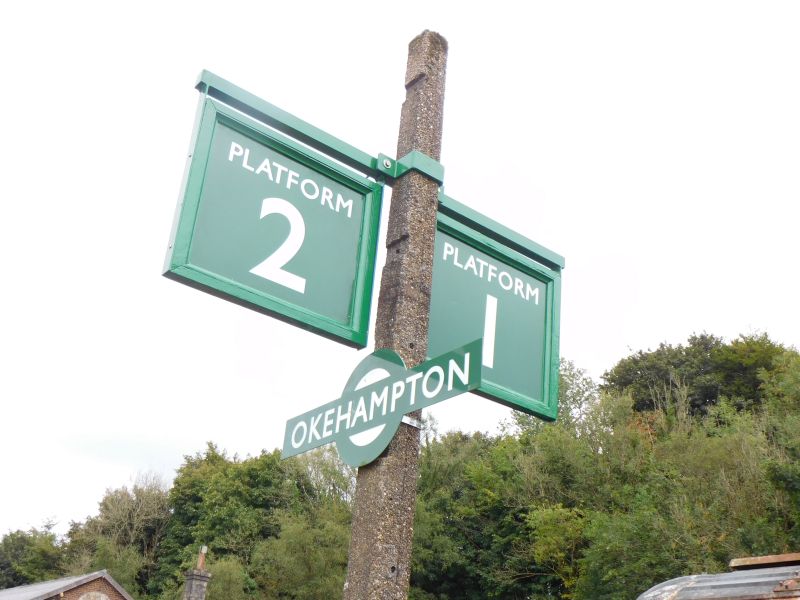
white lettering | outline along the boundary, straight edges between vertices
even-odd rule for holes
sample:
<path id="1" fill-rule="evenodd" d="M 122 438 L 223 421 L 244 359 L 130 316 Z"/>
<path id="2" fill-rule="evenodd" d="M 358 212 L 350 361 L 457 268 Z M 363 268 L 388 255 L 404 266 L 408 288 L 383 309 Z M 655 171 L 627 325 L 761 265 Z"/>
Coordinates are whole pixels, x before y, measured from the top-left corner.
<path id="1" fill-rule="evenodd" d="M 352 421 L 351 427 L 355 427 L 360 416 L 365 424 L 367 421 L 367 413 L 366 404 L 363 396 L 361 396 L 358 401 L 356 411 Z"/>
<path id="2" fill-rule="evenodd" d="M 347 212 L 348 218 L 351 218 L 352 209 L 353 205 L 353 200 L 349 199 L 345 201 L 341 194 L 337 193 L 336 212 L 340 212 L 340 208 L 346 208 Z"/>
<path id="3" fill-rule="evenodd" d="M 265 158 L 256 170 L 255 173 L 257 175 L 263 172 L 265 172 L 270 181 L 274 181 L 273 175 L 272 173 L 269 159 Z"/>
<path id="4" fill-rule="evenodd" d="M 460 249 L 456 247 L 454 252 L 453 263 L 453 264 L 459 268 L 464 269 L 464 268 L 463 264 L 459 263 L 458 258 L 459 250 Z"/>
<path id="5" fill-rule="evenodd" d="M 458 376 L 463 386 L 467 386 L 469 379 L 469 372 L 470 354 L 465 352 L 463 369 L 462 370 L 454 359 L 450 359 L 448 365 L 448 381 L 447 390 L 452 391 L 454 383 L 454 374 Z"/>
<path id="6" fill-rule="evenodd" d="M 447 241 L 443 242 L 441 258 L 444 263 L 450 262 L 456 268 L 470 272 L 475 276 L 490 283 L 496 282 L 502 289 L 527 301 L 533 297 L 535 304 L 539 304 L 539 288 L 511 272 L 502 269 L 502 267 L 469 252 L 469 248 L 461 248 L 457 244 Z M 462 257 L 466 253 L 466 260 Z"/>
<path id="7" fill-rule="evenodd" d="M 479 258 L 475 258 L 480 266 L 480 269 L 479 276 L 482 280 L 484 276 L 484 270 L 487 265 L 488 267 L 488 262 L 483 260 Z"/>
<path id="8" fill-rule="evenodd" d="M 302 445 L 305 440 L 307 434 L 308 428 L 304 421 L 299 421 L 295 426 L 292 432 L 291 441 L 293 448 L 298 448 Z M 297 438 L 297 434 L 301 427 L 302 425 L 302 434 L 298 442 Z"/>
<path id="9" fill-rule="evenodd" d="M 419 379 L 423 377 L 422 373 L 417 372 L 413 374 L 406 378 L 406 383 L 412 383 L 411 396 L 409 401 L 409 405 L 412 406 L 415 404 L 416 398 L 416 383 Z"/>
<path id="10" fill-rule="evenodd" d="M 526 283 L 527 288 L 526 289 L 526 300 L 529 300 L 533 296 L 535 299 L 535 304 L 538 305 L 539 303 L 539 287 L 534 288 L 530 286 L 531 285 Z"/>
<path id="11" fill-rule="evenodd" d="M 308 441 L 313 443 L 315 436 L 318 441 L 321 439 L 320 433 L 317 429 L 322 418 L 322 414 L 320 414 L 311 417 L 310 423 Z"/>
<path id="12" fill-rule="evenodd" d="M 352 219 L 355 205 L 355 201 L 343 193 L 330 189 L 312 178 L 301 179 L 300 173 L 274 161 L 269 157 L 259 156 L 264 148 L 251 149 L 237 142 L 231 142 L 228 152 L 228 161 L 233 163 L 235 158 L 241 158 L 240 167 L 249 172 L 258 175 L 265 174 L 271 182 L 284 187 L 288 190 L 298 187 L 302 195 L 309 200 L 319 201 L 320 206 L 325 207 L 337 213 L 346 214 L 348 219 Z M 259 159 L 258 166 L 254 166 Z"/>
<path id="13" fill-rule="evenodd" d="M 448 242 L 444 242 L 444 245 L 443 260 L 446 261 L 448 256 L 452 256 L 454 254 L 455 250 L 454 246 Z"/>
<path id="14" fill-rule="evenodd" d="M 520 297 L 524 298 L 525 297 L 523 293 L 523 281 L 518 278 L 515 278 L 514 284 L 514 294 L 519 296 Z"/>
<path id="15" fill-rule="evenodd" d="M 333 407 L 324 412 L 323 431 L 323 437 L 330 437 L 333 433 L 332 429 L 334 421 L 333 417 L 335 410 Z"/>
<path id="16" fill-rule="evenodd" d="M 444 382 L 444 372 L 441 366 L 435 365 L 424 374 L 422 385 L 423 395 L 429 399 L 434 398 L 442 389 Z M 437 375 L 437 386 L 432 390 L 428 388 L 428 383 L 433 373 Z"/>
<path id="17" fill-rule="evenodd" d="M 392 385 L 391 406 L 390 411 L 395 412 L 396 403 L 397 399 L 401 397 L 405 390 L 405 383 L 401 380 L 395 381 Z"/>
<path id="18" fill-rule="evenodd" d="M 316 182 L 310 179 L 304 179 L 301 184 L 301 191 L 305 197 L 309 200 L 316 200 L 320 193 L 319 187 Z M 307 183 L 311 185 L 314 193 L 307 192 L 306 187 Z"/>
<path id="19" fill-rule="evenodd" d="M 233 161 L 234 156 L 243 156 L 244 150 L 242 146 L 232 141 L 229 153 L 229 161 Z"/>
<path id="20" fill-rule="evenodd" d="M 326 205 L 332 210 L 334 210 L 334 207 L 331 201 L 333 197 L 333 193 L 328 187 L 323 187 L 321 200 L 320 202 L 322 206 Z"/>
<path id="21" fill-rule="evenodd" d="M 336 430 L 334 431 L 338 434 L 340 430 L 340 424 L 345 420 L 345 429 L 349 429 L 352 410 L 352 400 L 349 400 L 347 406 L 347 413 L 342 413 L 343 404 L 340 404 L 337 408 Z"/>
<path id="22" fill-rule="evenodd" d="M 281 182 L 281 177 L 282 173 L 287 172 L 288 168 L 284 166 L 277 163 L 273 162 L 273 164 L 278 171 L 277 176 L 275 180 L 275 183 L 280 184 Z"/>
<path id="23" fill-rule="evenodd" d="M 376 407 L 382 407 L 382 415 L 385 416 L 387 411 L 388 390 L 388 386 L 385 386 L 379 396 L 373 389 L 370 395 L 370 405 L 369 420 L 372 421 L 374 416 L 374 411 Z"/>
<path id="24" fill-rule="evenodd" d="M 469 257 L 466 264 L 464 268 L 466 270 L 472 270 L 473 274 L 478 277 L 477 267 L 476 269 L 475 257 L 473 255 L 469 255 Z"/>
<path id="25" fill-rule="evenodd" d="M 244 168 L 249 171 L 253 172 L 256 170 L 252 166 L 248 164 L 250 150 L 251 149 L 247 148 L 244 151 L 244 155 L 242 163 L 243 168 Z"/>

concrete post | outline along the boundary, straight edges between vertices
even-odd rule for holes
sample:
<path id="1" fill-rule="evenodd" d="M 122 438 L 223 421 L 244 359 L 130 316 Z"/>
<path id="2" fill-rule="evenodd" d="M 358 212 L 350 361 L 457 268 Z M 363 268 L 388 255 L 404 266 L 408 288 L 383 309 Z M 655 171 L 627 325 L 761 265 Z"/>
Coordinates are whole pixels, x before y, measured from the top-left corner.
<path id="1" fill-rule="evenodd" d="M 387 449 L 376 461 L 359 469 L 353 515 L 347 577 L 343 596 L 345 600 L 397 600 L 407 598 L 410 578 L 410 563 L 418 472 L 419 429 L 403 423 Z M 393 186 L 388 226 L 386 264 L 383 268 L 376 327 L 376 348 L 388 348 L 397 352 L 409 368 L 423 362 L 427 351 L 429 314 L 434 242 L 439 184 L 414 170 L 401 178 Z M 405 84 L 406 98 L 402 108 L 397 153 L 398 159 L 415 149 L 435 159 L 440 160 L 447 42 L 440 34 L 426 31 L 410 42 Z M 411 413 L 411 418 L 420 419 L 420 413 Z"/>

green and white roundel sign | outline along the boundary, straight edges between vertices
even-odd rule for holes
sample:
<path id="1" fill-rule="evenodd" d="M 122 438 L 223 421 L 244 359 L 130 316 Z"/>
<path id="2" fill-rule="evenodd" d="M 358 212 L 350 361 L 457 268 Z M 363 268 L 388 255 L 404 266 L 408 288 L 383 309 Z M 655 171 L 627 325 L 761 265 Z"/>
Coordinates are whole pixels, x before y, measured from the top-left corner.
<path id="1" fill-rule="evenodd" d="M 411 369 L 406 369 L 401 357 L 390 349 L 380 349 L 365 357 L 350 376 L 340 398 L 291 419 L 286 424 L 282 457 L 287 458 L 329 443 L 335 443 L 342 461 L 354 467 L 359 467 L 374 461 L 390 443 L 405 415 L 474 389 L 479 385 L 481 370 L 481 340 L 475 340 L 459 348 L 452 349 Z"/>
<path id="2" fill-rule="evenodd" d="M 216 101 L 206 98 L 202 105 L 201 116 L 165 275 L 357 347 L 366 346 L 375 260 L 382 186 Z"/>

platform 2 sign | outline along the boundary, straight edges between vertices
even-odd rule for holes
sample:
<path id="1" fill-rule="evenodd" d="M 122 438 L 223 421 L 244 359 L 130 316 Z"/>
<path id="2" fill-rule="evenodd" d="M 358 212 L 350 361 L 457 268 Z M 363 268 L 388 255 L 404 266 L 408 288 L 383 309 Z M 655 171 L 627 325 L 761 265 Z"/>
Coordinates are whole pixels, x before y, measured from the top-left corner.
<path id="1" fill-rule="evenodd" d="M 202 101 L 193 150 L 164 275 L 353 346 L 366 346 L 377 243 L 382 186 L 275 131 L 208 97 Z"/>
<path id="2" fill-rule="evenodd" d="M 434 356 L 448 348 L 457 347 L 472 339 L 483 338 L 482 381 L 476 393 L 516 409 L 551 421 L 557 417 L 558 400 L 560 271 L 564 264 L 562 257 L 507 229 L 447 197 L 441 199 L 435 243 L 428 354 Z"/>

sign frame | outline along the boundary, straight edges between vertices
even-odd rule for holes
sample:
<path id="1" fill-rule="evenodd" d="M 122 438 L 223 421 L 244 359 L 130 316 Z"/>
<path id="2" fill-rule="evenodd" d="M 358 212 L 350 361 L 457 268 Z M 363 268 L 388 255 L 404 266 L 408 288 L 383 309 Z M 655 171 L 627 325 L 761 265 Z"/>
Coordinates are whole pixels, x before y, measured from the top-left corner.
<path id="1" fill-rule="evenodd" d="M 558 413 L 558 399 L 560 327 L 561 273 L 565 263 L 564 258 L 449 197 L 440 192 L 437 231 L 450 236 L 504 264 L 534 278 L 545 286 L 544 338 L 541 363 L 542 383 L 535 396 L 526 395 L 497 382 L 484 370 L 480 386 L 474 393 L 513 408 L 549 421 L 555 420 Z M 435 335 L 435 316 L 432 305 L 429 335 Z M 434 275 L 433 294 L 436 294 L 436 280 Z"/>
<path id="2" fill-rule="evenodd" d="M 353 347 L 362 348 L 367 345 L 379 230 L 383 183 L 367 177 L 352 169 L 369 172 L 363 153 L 211 74 L 204 71 L 197 86 L 204 94 L 200 100 L 189 160 L 185 174 L 163 275 L 167 277 Z M 352 190 L 363 199 L 363 214 L 359 228 L 349 310 L 344 320 L 312 310 L 291 301 L 291 295 L 272 294 L 193 264 L 190 257 L 207 171 L 210 165 L 214 135 L 220 125 L 255 140 L 264 147 Z M 318 136 L 313 146 L 310 142 L 313 136 Z M 282 134 L 282 129 L 295 137 Z"/>

